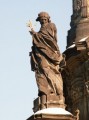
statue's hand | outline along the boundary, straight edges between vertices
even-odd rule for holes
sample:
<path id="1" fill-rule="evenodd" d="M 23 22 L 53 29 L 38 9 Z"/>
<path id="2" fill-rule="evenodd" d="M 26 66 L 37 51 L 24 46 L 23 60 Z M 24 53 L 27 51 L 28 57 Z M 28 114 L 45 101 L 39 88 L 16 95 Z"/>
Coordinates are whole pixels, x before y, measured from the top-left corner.
<path id="1" fill-rule="evenodd" d="M 29 31 L 31 35 L 34 35 L 36 33 L 33 28 L 32 23 L 30 20 L 27 24 L 27 28 L 28 27 L 31 29 Z"/>
<path id="2" fill-rule="evenodd" d="M 30 27 L 30 29 L 33 29 L 32 24 L 33 23 L 29 20 L 28 24 L 27 22 L 27 27 Z"/>

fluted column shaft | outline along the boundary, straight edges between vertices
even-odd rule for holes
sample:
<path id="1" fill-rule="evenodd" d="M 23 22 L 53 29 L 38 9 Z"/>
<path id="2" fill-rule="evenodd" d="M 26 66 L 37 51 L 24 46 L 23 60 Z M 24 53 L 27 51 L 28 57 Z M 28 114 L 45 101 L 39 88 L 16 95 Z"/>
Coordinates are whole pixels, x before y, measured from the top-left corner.
<path id="1" fill-rule="evenodd" d="M 86 18 L 84 17 L 89 17 L 89 0 L 73 0 L 73 15 L 74 13 L 75 17 L 80 16 Z"/>

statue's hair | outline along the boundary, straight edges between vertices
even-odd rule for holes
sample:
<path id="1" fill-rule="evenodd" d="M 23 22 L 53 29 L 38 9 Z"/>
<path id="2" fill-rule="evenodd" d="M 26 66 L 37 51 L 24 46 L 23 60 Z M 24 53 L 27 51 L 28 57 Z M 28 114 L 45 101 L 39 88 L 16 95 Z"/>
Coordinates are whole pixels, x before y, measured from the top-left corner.
<path id="1" fill-rule="evenodd" d="M 48 22 L 51 22 L 49 14 L 46 12 L 40 12 L 38 15 L 38 16 L 36 20 L 37 21 L 41 21 L 39 20 L 43 17 L 48 19 Z"/>

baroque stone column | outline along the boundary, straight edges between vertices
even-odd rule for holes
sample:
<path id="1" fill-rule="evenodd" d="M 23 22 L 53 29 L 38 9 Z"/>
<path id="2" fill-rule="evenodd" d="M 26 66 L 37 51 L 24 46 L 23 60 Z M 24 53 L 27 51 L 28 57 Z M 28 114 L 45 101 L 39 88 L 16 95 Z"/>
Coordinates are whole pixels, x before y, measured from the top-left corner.
<path id="1" fill-rule="evenodd" d="M 81 15 L 80 16 L 85 18 L 88 17 L 89 17 L 89 7 L 88 9 L 89 5 L 89 0 L 73 0 L 73 13 L 77 18 L 77 15 Z"/>
<path id="2" fill-rule="evenodd" d="M 66 66 L 62 73 L 62 75 L 64 82 L 64 89 L 65 99 L 67 106 L 67 110 L 74 114 L 77 108 L 79 111 L 79 120 L 89 120 L 89 0 L 73 0 L 73 13 L 71 17 L 71 22 L 70 24 L 71 28 L 68 32 L 67 41 L 67 48 L 64 53 L 66 57 Z"/>
<path id="3" fill-rule="evenodd" d="M 77 109 L 80 111 L 79 118 L 79 120 L 88 120 L 89 118 L 89 55 L 88 57 L 86 48 L 85 50 L 80 49 L 82 50 L 77 50 L 76 47 L 78 48 L 77 44 L 74 48 L 68 49 L 65 51 L 66 56 L 67 56 L 66 60 L 67 64 L 66 68 L 63 72 L 64 80 L 64 87 L 65 99 L 67 106 L 67 110 L 74 114 Z"/>
<path id="4" fill-rule="evenodd" d="M 77 42 L 82 38 L 88 36 L 89 36 L 89 31 L 88 33 L 89 29 L 89 0 L 73 0 L 73 13 L 71 17 L 71 23 L 70 24 L 71 28 L 68 32 L 67 41 L 67 49 L 71 44 L 72 46 L 73 42 Z"/>

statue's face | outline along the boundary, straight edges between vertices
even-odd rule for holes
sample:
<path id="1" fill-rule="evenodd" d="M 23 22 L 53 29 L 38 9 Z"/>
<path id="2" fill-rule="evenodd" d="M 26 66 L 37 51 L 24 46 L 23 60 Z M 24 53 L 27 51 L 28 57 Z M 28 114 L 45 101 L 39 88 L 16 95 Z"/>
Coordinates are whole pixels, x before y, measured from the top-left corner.
<path id="1" fill-rule="evenodd" d="M 41 25 L 49 23 L 48 22 L 48 18 L 44 17 L 40 18 L 40 23 Z"/>

